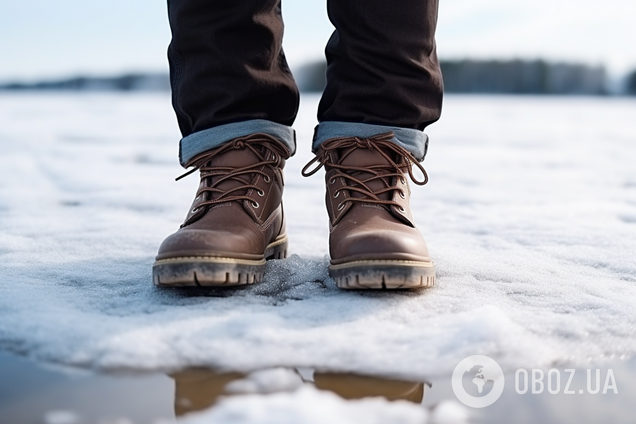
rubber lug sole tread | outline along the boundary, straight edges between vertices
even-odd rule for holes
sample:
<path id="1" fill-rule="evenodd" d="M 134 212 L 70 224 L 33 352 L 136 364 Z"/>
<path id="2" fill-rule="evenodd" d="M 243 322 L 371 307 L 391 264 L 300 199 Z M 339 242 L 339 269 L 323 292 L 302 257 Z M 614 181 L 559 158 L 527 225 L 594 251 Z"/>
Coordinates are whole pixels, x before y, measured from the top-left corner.
<path id="1" fill-rule="evenodd" d="M 385 261 L 372 260 L 368 261 L 356 261 L 350 264 L 347 263 L 329 266 L 329 274 L 335 281 L 338 287 L 342 289 L 371 289 L 382 290 L 426 288 L 434 286 L 436 277 L 433 263 L 424 262 L 420 263 L 413 261 Z"/>
<path id="2" fill-rule="evenodd" d="M 167 287 L 233 287 L 258 283 L 262 281 L 266 265 L 266 260 L 275 259 L 285 259 L 287 255 L 288 241 L 286 237 L 270 244 L 266 250 L 264 259 L 260 261 L 254 261 L 223 257 L 194 257 L 174 258 L 156 261 L 153 267 L 153 282 L 156 286 Z"/>

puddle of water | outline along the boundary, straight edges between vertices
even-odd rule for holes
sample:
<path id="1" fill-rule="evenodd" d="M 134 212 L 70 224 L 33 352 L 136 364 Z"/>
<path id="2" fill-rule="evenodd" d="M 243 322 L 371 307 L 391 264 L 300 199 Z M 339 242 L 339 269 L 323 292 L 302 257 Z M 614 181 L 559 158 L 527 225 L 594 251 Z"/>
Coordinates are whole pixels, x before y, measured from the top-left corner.
<path id="1" fill-rule="evenodd" d="M 406 400 L 432 410 L 441 402 L 450 399 L 456 401 L 449 376 L 436 378 L 429 382 L 408 381 L 350 374 L 319 372 L 312 369 L 296 368 L 257 371 L 248 375 L 236 372 L 220 372 L 203 368 L 188 369 L 168 374 L 104 374 L 83 370 L 46 365 L 12 355 L 0 352 L 0 424 L 87 424 L 174 423 L 188 413 L 213 407 L 221 397 L 249 393 L 269 393 L 292 390 L 308 383 L 319 389 L 334 392 L 346 400 L 380 396 L 390 400 Z M 505 376 L 505 386 L 501 397 L 492 405 L 482 409 L 467 408 L 471 423 L 509 424 L 542 423 L 632 423 L 636 421 L 636 360 L 617 362 L 599 368 L 599 378 L 597 384 L 596 368 L 584 369 L 527 370 L 527 392 L 520 394 L 526 386 L 523 373 L 518 376 L 512 373 Z M 474 396 L 479 396 L 469 377 L 463 385 Z M 492 388 L 487 382 L 483 396 Z M 607 379 L 611 369 L 613 382 Z"/>
<path id="2" fill-rule="evenodd" d="M 0 424 L 84 424 L 112 421 L 125 417 L 136 423 L 151 423 L 160 419 L 173 418 L 174 382 L 168 376 L 159 374 L 117 375 L 97 374 L 82 370 L 49 366 L 0 352 Z"/>
<path id="3" fill-rule="evenodd" d="M 206 409 L 214 405 L 220 397 L 253 392 L 266 393 L 294 389 L 303 384 L 311 384 L 320 389 L 333 392 L 346 399 L 357 399 L 380 396 L 392 400 L 400 399 L 421 404 L 427 387 L 427 383 L 346 374 L 315 372 L 311 369 L 280 369 L 268 371 L 281 373 L 288 381 L 280 385 L 280 375 L 275 379 L 279 383 L 275 387 L 238 385 L 260 372 L 248 375 L 236 372 L 220 372 L 204 368 L 194 368 L 168 374 L 101 374 L 85 370 L 47 365 L 0 352 L 0 423 L 23 424 L 154 423 L 169 423 L 188 413 Z M 297 384 L 289 381 L 289 375 L 296 377 Z"/>
<path id="4" fill-rule="evenodd" d="M 397 380 L 350 374 L 316 372 L 310 369 L 287 369 L 265 370 L 259 373 L 270 373 L 269 378 L 279 381 L 273 386 L 236 384 L 237 382 L 244 383 L 244 379 L 252 377 L 245 374 L 235 372 L 221 373 L 208 369 L 189 369 L 169 375 L 174 379 L 175 387 L 175 413 L 177 417 L 213 406 L 220 397 L 252 392 L 263 393 L 292 390 L 303 384 L 312 384 L 318 389 L 331 391 L 346 399 L 359 399 L 369 397 L 383 397 L 389 400 L 406 400 L 414 403 L 421 404 L 427 387 L 426 383 Z M 281 372 L 277 377 L 270 374 L 279 371 L 287 374 L 287 381 L 280 382 Z M 290 374 L 296 377 L 299 384 L 289 380 Z"/>

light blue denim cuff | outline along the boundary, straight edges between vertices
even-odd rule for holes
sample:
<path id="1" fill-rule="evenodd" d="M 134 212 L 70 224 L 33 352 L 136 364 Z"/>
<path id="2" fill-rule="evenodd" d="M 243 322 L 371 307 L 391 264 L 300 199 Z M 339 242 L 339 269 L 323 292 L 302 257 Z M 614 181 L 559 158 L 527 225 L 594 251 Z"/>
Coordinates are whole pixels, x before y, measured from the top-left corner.
<path id="1" fill-rule="evenodd" d="M 270 135 L 282 142 L 289 150 L 292 156 L 296 150 L 296 139 L 295 132 L 291 127 L 267 120 L 259 119 L 251 120 L 226 124 L 218 126 L 191 134 L 180 140 L 179 156 L 180 162 L 183 167 L 195 156 L 208 150 L 216 148 L 233 139 L 256 133 L 262 133 Z"/>
<path id="2" fill-rule="evenodd" d="M 338 137 L 351 137 L 355 136 L 365 138 L 384 133 L 390 132 L 394 133 L 393 141 L 411 153 L 418 161 L 422 161 L 426 154 L 428 146 L 428 136 L 422 131 L 415 129 L 379 125 L 362 123 L 355 123 L 335 121 L 323 121 L 315 129 L 312 149 L 314 153 L 317 153 L 322 143 L 327 140 Z"/>

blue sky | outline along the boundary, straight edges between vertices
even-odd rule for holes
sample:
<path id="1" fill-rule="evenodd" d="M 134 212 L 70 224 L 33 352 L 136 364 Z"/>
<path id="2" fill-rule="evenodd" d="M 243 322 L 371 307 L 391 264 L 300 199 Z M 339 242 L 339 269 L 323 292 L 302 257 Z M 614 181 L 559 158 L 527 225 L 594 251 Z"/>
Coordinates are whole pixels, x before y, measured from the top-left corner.
<path id="1" fill-rule="evenodd" d="M 165 2 L 158 0 L 111 0 L 107 2 L 92 0 L 26 0 L 18 1 L 0 0 L 0 79 L 28 79 L 63 76 L 81 73 L 96 74 L 111 74 L 126 71 L 166 70 L 165 50 L 170 38 Z M 585 0 L 441 0 L 437 38 L 440 57 L 451 58 L 467 57 L 486 58 L 542 58 L 605 64 L 618 73 L 636 67 L 636 24 L 636 0 L 606 0 L 602 2 Z M 286 28 L 284 44 L 291 66 L 321 57 L 324 44 L 333 30 L 327 18 L 324 0 L 285 0 L 283 6 Z"/>

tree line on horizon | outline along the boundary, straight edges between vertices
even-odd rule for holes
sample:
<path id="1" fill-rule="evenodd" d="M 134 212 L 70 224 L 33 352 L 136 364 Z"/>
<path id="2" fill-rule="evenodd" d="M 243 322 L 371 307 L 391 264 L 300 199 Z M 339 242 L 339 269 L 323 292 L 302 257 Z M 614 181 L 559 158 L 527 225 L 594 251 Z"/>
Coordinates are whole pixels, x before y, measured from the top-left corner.
<path id="1" fill-rule="evenodd" d="M 565 63 L 554 63 L 541 60 L 458 60 L 454 61 L 440 60 L 446 93 L 501 94 L 600 95 L 617 94 L 609 89 L 609 82 L 604 67 Z M 13 82 L 0 85 L 0 90 L 9 91 L 53 91 L 57 90 L 74 91 L 166 91 L 170 89 L 168 74 L 132 73 L 113 77 L 77 77 L 64 79 L 26 83 Z M 304 92 L 322 92 L 326 84 L 326 62 L 318 61 L 303 65 L 294 72 L 300 90 Z M 636 95 L 636 69 L 626 77 L 621 94 Z"/>
<path id="2" fill-rule="evenodd" d="M 591 66 L 583 64 L 561 63 L 554 63 L 541 60 L 441 60 L 440 65 L 442 70 L 445 92 L 450 93 L 497 94 L 594 95 L 623 94 L 636 95 L 636 70 L 632 71 L 627 77 L 620 93 L 610 90 L 610 82 L 603 66 Z M 305 91 L 322 92 L 326 83 L 326 62 L 316 62 L 300 67 L 297 77 L 298 84 Z"/>

